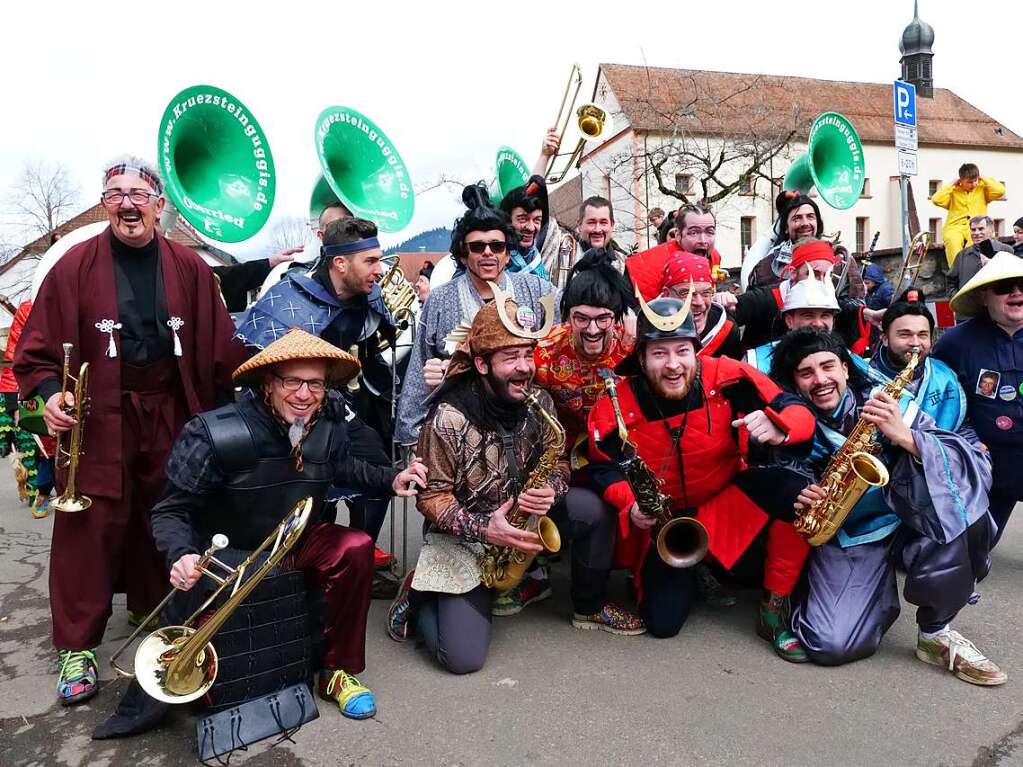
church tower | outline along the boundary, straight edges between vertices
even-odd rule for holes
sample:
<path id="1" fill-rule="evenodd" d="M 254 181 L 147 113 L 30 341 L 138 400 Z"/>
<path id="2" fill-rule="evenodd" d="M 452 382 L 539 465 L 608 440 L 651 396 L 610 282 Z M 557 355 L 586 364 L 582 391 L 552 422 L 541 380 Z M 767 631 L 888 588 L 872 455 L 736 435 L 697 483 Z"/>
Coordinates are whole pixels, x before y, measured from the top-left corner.
<path id="1" fill-rule="evenodd" d="M 901 54 L 901 80 L 914 84 L 919 97 L 933 98 L 932 46 L 934 41 L 934 32 L 931 26 L 919 18 L 918 1 L 914 0 L 914 17 L 910 24 L 903 31 L 899 46 Z"/>

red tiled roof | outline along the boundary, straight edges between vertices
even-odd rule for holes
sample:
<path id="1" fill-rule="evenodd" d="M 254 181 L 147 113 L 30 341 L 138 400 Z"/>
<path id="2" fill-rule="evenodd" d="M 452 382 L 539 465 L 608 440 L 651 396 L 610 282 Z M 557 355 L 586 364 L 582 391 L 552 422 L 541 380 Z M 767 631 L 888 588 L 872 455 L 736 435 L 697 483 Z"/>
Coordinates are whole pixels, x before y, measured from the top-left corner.
<path id="1" fill-rule="evenodd" d="M 804 138 L 809 124 L 821 112 L 835 111 L 849 117 L 863 141 L 893 144 L 892 84 L 847 82 L 798 77 L 663 68 L 605 63 L 600 67 L 633 129 L 668 133 L 680 126 L 693 133 L 728 134 L 733 119 L 755 120 L 771 131 L 785 131 L 795 123 Z M 1023 149 L 1023 138 L 947 89 L 935 88 L 933 98 L 918 98 L 919 144 L 962 145 L 1002 149 Z M 686 115 L 685 106 L 695 101 L 694 108 Z"/>

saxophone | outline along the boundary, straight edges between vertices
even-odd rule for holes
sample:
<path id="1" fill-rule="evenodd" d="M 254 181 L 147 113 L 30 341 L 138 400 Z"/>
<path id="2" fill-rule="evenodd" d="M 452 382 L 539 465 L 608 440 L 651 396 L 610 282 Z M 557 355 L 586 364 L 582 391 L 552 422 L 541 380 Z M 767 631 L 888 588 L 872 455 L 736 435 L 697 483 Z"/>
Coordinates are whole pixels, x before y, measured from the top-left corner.
<path id="1" fill-rule="evenodd" d="M 651 531 L 659 555 L 664 563 L 675 568 L 687 568 L 696 565 L 705 557 L 708 550 L 709 537 L 704 525 L 695 518 L 686 516 L 675 516 L 671 498 L 660 490 L 663 480 L 658 479 L 639 455 L 634 444 L 629 440 L 627 427 L 621 412 L 614 376 L 609 372 L 604 377 L 605 388 L 612 405 L 622 446 L 623 458 L 616 462 L 626 478 L 641 513 L 654 519 L 656 524 Z"/>
<path id="2" fill-rule="evenodd" d="M 511 547 L 496 546 L 488 544 L 480 556 L 481 581 L 485 586 L 502 591 L 513 588 L 521 579 L 535 556 Z M 560 424 L 538 401 L 534 393 L 526 392 L 526 403 L 536 410 L 550 428 L 553 436 L 546 446 L 537 465 L 528 478 L 522 490 L 536 489 L 547 484 L 565 445 L 565 430 Z M 522 512 L 515 503 L 507 517 L 508 523 L 520 529 L 537 532 L 546 551 L 557 553 L 561 547 L 560 534 L 555 523 L 546 516 L 539 516 Z"/>
<path id="3" fill-rule="evenodd" d="M 883 487 L 889 483 L 889 472 L 877 457 L 883 447 L 878 439 L 878 427 L 860 418 L 839 451 L 832 456 L 826 468 L 820 485 L 826 495 L 796 517 L 793 527 L 815 547 L 827 542 L 837 533 L 851 511 L 870 487 Z M 911 379 L 919 361 L 919 350 L 914 348 L 910 361 L 896 377 L 881 389 L 898 401 Z"/>

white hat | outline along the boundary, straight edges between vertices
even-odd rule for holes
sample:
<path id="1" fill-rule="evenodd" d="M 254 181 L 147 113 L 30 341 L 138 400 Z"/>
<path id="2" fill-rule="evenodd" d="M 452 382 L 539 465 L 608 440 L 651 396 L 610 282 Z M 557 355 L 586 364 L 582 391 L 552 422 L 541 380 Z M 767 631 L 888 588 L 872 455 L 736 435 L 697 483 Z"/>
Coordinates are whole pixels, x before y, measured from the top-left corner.
<path id="1" fill-rule="evenodd" d="M 824 309 L 836 312 L 840 310 L 831 277 L 830 268 L 821 281 L 817 279 L 812 272 L 804 279 L 790 286 L 784 298 L 784 302 L 781 311 L 786 312 L 801 309 Z"/>
<path id="2" fill-rule="evenodd" d="M 1023 279 L 1023 259 L 1010 252 L 997 252 L 952 298 L 950 304 L 954 313 L 961 316 L 974 316 L 983 313 L 985 308 L 984 302 L 979 289 L 1006 279 Z"/>

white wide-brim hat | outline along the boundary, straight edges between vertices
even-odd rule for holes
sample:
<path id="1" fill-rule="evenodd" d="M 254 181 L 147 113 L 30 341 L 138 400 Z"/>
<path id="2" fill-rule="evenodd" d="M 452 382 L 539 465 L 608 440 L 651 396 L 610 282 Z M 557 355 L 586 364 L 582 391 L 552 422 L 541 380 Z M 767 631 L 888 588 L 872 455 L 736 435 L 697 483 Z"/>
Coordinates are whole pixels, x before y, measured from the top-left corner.
<path id="1" fill-rule="evenodd" d="M 987 286 L 1008 279 L 1023 279 L 1023 259 L 1012 253 L 998 252 L 951 298 L 950 305 L 956 315 L 970 317 L 985 313 L 985 305 L 980 290 Z"/>

